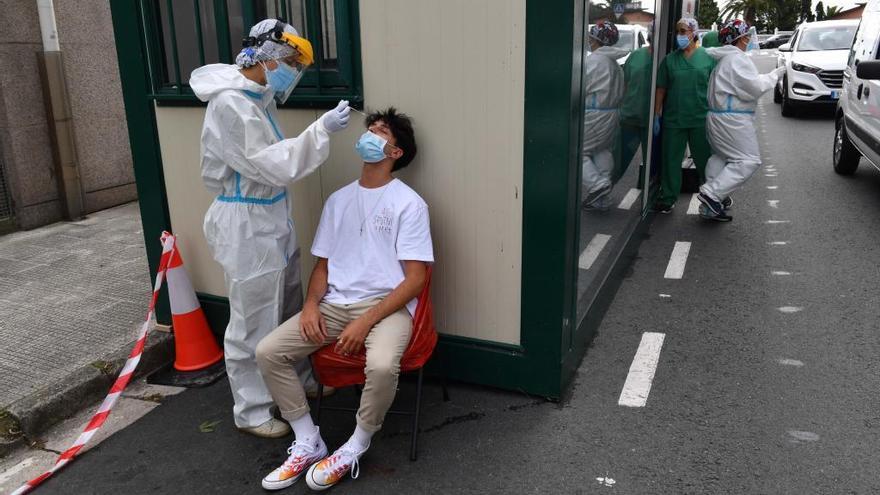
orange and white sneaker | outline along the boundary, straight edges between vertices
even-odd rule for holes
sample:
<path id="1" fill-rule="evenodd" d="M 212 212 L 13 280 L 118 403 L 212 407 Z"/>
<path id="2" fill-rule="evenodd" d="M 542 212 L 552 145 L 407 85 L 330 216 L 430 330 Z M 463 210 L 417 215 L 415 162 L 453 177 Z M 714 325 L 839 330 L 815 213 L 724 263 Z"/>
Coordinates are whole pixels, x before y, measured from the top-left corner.
<path id="1" fill-rule="evenodd" d="M 316 427 L 316 436 L 308 443 L 295 441 L 287 451 L 289 456 L 284 463 L 262 479 L 262 487 L 267 490 L 278 490 L 289 487 L 299 479 L 305 472 L 311 466 L 327 456 L 328 450 Z"/>
<path id="2" fill-rule="evenodd" d="M 311 489 L 316 490 L 324 490 L 329 488 L 340 481 L 346 474 L 350 472 L 353 479 L 357 478 L 359 474 L 359 458 L 365 453 L 367 449 L 362 449 L 350 439 L 330 456 L 311 466 L 306 475 L 306 482 Z"/>

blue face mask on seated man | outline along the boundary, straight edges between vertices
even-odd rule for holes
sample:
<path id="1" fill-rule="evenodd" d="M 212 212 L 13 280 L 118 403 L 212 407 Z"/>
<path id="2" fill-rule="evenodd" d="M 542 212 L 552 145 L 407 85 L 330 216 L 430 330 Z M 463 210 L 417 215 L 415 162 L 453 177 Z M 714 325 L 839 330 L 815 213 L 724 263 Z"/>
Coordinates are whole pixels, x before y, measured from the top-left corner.
<path id="1" fill-rule="evenodd" d="M 687 47 L 690 43 L 690 38 L 686 35 L 677 35 L 676 38 L 676 42 L 679 49 L 683 49 Z"/>
<path id="2" fill-rule="evenodd" d="M 359 139 L 355 146 L 357 152 L 365 163 L 376 163 L 384 159 L 386 156 L 384 149 L 388 141 L 373 132 L 366 131 Z"/>

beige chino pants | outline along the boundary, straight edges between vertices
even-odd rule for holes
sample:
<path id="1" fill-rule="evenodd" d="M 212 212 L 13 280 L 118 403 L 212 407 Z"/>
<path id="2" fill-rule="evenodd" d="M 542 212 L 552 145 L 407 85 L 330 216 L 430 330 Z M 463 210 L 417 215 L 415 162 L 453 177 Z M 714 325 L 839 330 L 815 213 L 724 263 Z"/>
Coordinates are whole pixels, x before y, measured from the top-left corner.
<path id="1" fill-rule="evenodd" d="M 256 359 L 264 380 L 283 417 L 292 422 L 310 411 L 303 387 L 293 367 L 326 344 L 334 343 L 347 325 L 377 304 L 382 299 L 372 299 L 366 301 L 345 305 L 321 302 L 320 311 L 326 322 L 327 336 L 323 344 L 316 344 L 304 338 L 299 327 L 301 313 L 286 321 L 260 341 L 256 349 Z M 384 319 L 371 329 L 365 341 L 366 354 L 365 383 L 357 416 L 357 424 L 367 431 L 375 432 L 381 429 L 384 417 L 391 405 L 396 394 L 400 367 L 400 360 L 409 342 L 412 328 L 412 319 L 405 306 Z"/>

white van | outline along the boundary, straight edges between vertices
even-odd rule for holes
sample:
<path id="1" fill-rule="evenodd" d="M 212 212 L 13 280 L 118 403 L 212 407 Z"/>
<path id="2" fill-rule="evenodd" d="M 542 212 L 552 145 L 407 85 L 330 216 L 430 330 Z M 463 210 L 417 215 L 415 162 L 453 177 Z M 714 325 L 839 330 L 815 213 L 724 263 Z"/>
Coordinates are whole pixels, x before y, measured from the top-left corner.
<path id="1" fill-rule="evenodd" d="M 855 37 L 843 75 L 843 87 L 837 108 L 835 123 L 835 136 L 833 148 L 833 165 L 836 172 L 843 175 L 850 175 L 856 171 L 861 157 L 865 157 L 868 162 L 880 170 L 880 0 L 871 0 L 866 7 Z"/>

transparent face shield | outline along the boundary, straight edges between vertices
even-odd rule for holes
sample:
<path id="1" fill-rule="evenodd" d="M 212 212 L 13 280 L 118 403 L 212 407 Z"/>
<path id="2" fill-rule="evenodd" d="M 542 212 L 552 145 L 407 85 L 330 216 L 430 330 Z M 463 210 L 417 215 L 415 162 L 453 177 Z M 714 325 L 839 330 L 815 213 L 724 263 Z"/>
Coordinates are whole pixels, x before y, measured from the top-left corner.
<path id="1" fill-rule="evenodd" d="M 297 36 L 287 32 L 281 32 L 277 37 L 273 37 L 273 41 L 286 44 L 294 48 L 296 54 L 277 61 L 279 64 L 278 69 L 285 71 L 283 88 L 276 88 L 276 97 L 281 104 L 286 101 L 295 87 L 296 87 L 304 75 L 307 68 L 313 63 L 314 58 L 312 46 L 309 41 L 304 38 Z"/>
<path id="2" fill-rule="evenodd" d="M 757 32 L 755 26 L 751 26 L 746 36 L 750 38 L 745 51 L 750 54 L 756 53 L 754 52 L 759 49 L 759 46 Z"/>

